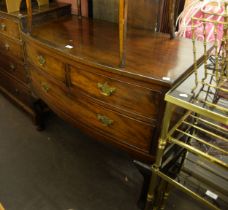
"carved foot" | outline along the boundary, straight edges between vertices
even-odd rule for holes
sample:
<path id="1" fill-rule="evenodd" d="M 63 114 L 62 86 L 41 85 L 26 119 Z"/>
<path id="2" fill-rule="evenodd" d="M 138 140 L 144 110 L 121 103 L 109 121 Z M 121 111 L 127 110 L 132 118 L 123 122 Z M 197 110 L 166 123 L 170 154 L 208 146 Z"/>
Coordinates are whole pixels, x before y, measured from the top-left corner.
<path id="1" fill-rule="evenodd" d="M 37 130 L 40 131 L 44 130 L 45 128 L 45 122 L 44 124 L 45 117 L 45 113 L 47 113 L 48 109 L 46 105 L 43 101 L 39 100 L 38 100 L 34 103 L 33 107 L 34 105 L 34 110 L 36 114 L 35 119 L 35 125 L 37 126 Z"/>
<path id="2" fill-rule="evenodd" d="M 139 171 L 142 175 L 144 179 L 143 184 L 141 191 L 141 193 L 139 199 L 137 203 L 139 208 L 143 210 L 145 209 L 145 207 L 147 199 L 147 195 L 149 187 L 149 185 L 151 177 L 151 170 L 150 166 L 142 163 L 138 161 L 134 160 L 134 164 Z"/>

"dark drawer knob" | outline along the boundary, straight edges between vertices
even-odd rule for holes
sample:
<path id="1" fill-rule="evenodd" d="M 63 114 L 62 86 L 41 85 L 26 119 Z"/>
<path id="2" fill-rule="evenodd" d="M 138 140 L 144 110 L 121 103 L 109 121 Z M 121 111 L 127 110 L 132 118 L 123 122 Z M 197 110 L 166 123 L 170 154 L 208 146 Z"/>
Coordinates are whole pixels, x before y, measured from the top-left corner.
<path id="1" fill-rule="evenodd" d="M 3 23 L 1 23 L 0 26 L 1 31 L 6 31 L 6 25 Z"/>
<path id="2" fill-rule="evenodd" d="M 38 55 L 37 57 L 38 63 L 42 66 L 46 63 L 46 59 L 41 55 Z"/>
<path id="3" fill-rule="evenodd" d="M 111 126 L 113 124 L 113 120 L 110 119 L 106 116 L 99 114 L 97 114 L 97 119 L 105 126 Z"/>
<path id="4" fill-rule="evenodd" d="M 106 81 L 104 84 L 100 83 L 97 84 L 97 86 L 100 90 L 101 94 L 105 96 L 111 96 L 116 90 L 116 88 L 114 87 L 110 87 Z"/>

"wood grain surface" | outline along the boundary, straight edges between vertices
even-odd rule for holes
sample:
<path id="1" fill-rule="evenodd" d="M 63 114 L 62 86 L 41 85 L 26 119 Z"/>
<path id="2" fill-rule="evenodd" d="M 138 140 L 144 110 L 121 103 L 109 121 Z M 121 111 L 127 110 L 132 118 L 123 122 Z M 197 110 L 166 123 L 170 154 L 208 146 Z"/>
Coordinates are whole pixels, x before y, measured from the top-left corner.
<path id="1" fill-rule="evenodd" d="M 129 25 L 135 26 L 141 28 L 150 29 L 154 30 L 156 25 L 157 18 L 159 10 L 159 5 L 158 1 L 152 0 L 141 1 L 135 0 L 133 0 L 129 1 L 128 17 L 128 21 Z M 108 0 L 110 1 L 102 0 L 95 0 L 97 1 L 93 1 L 93 11 L 94 17 L 95 19 L 106 20 L 112 22 L 118 22 L 118 16 L 119 0 Z"/>
<path id="2" fill-rule="evenodd" d="M 80 19 L 76 17 L 71 17 L 59 21 L 55 21 L 34 28 L 30 39 L 34 39 L 48 46 L 52 49 L 56 49 L 62 55 L 73 57 L 79 61 L 88 64 L 111 71 L 115 71 L 116 74 L 123 74 L 143 80 L 157 82 L 169 87 L 171 86 L 183 77 L 187 70 L 189 73 L 193 68 L 193 61 L 192 44 L 191 40 L 180 38 L 170 40 L 169 35 L 160 33 L 155 33 L 149 30 L 144 30 L 133 28 L 128 29 L 126 49 L 126 67 L 122 68 L 119 67 L 118 29 L 117 24 L 104 21 L 90 20 L 86 18 Z M 197 59 L 200 60 L 203 56 L 203 43 L 197 43 L 198 50 Z M 64 46 L 70 45 L 74 47 L 70 50 Z"/>

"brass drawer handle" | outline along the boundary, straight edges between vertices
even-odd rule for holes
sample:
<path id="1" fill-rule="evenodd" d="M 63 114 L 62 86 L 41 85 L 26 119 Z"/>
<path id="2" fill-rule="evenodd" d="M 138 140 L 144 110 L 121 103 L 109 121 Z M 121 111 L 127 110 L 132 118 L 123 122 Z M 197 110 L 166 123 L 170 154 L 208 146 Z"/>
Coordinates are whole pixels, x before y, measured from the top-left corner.
<path id="1" fill-rule="evenodd" d="M 20 94 L 20 92 L 16 87 L 15 92 L 16 94 Z"/>
<path id="2" fill-rule="evenodd" d="M 6 31 L 6 25 L 3 23 L 1 23 L 0 26 L 1 31 Z"/>
<path id="3" fill-rule="evenodd" d="M 111 126 L 113 124 L 113 120 L 110 119 L 106 116 L 99 114 L 97 114 L 97 119 L 105 126 Z"/>
<path id="4" fill-rule="evenodd" d="M 46 63 L 46 59 L 41 55 L 38 55 L 37 58 L 38 61 L 41 66 L 42 66 Z"/>
<path id="5" fill-rule="evenodd" d="M 102 95 L 107 96 L 111 96 L 116 90 L 116 88 L 114 87 L 110 87 L 106 81 L 104 84 L 100 83 L 97 84 L 97 86 L 100 90 Z"/>
<path id="6" fill-rule="evenodd" d="M 9 66 L 12 71 L 15 71 L 16 68 L 14 64 L 12 63 L 11 62 Z"/>
<path id="7" fill-rule="evenodd" d="M 49 84 L 43 83 L 41 83 L 41 86 L 44 92 L 45 91 L 47 94 L 50 90 L 50 89 L 48 85 Z"/>
<path id="8" fill-rule="evenodd" d="M 10 46 L 7 42 L 5 45 L 5 49 L 8 51 L 10 47 Z"/>

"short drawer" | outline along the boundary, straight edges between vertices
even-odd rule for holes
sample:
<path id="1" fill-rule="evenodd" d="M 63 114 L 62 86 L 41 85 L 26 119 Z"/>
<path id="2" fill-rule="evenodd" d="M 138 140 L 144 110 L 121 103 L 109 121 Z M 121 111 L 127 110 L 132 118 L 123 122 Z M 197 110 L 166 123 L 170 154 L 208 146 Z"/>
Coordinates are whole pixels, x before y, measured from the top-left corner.
<path id="1" fill-rule="evenodd" d="M 40 69 L 41 69 L 47 73 L 52 76 L 56 79 L 62 82 L 66 81 L 65 80 L 65 64 L 59 59 L 53 56 L 51 52 L 35 44 L 33 44 L 29 42 L 29 43 L 26 44 L 27 54 L 29 61 L 34 65 Z"/>
<path id="2" fill-rule="evenodd" d="M 28 83 L 28 79 L 27 74 L 25 68 L 23 64 L 19 62 L 14 59 L 4 56 L 0 56 L 0 71 L 2 70 L 7 73 L 24 83 Z"/>
<path id="3" fill-rule="evenodd" d="M 62 112 L 66 114 L 80 124 L 86 125 L 94 130 L 94 132 L 98 132 L 109 138 L 114 139 L 116 143 L 124 144 L 132 148 L 136 148 L 141 151 L 149 153 L 151 144 L 151 140 L 154 132 L 154 128 L 151 124 L 142 122 L 129 117 L 106 108 L 97 104 L 92 100 L 82 95 L 75 97 L 71 97 L 67 95 L 66 88 L 55 84 L 42 75 L 36 71 L 31 71 L 31 75 L 32 85 L 34 90 L 49 106 L 55 110 L 57 109 Z"/>
<path id="4" fill-rule="evenodd" d="M 3 54 L 19 59 L 22 61 L 24 61 L 24 55 L 23 50 L 22 43 L 15 41 L 11 39 L 9 39 L 5 36 L 4 35 L 0 35 L 0 52 Z"/>
<path id="5" fill-rule="evenodd" d="M 18 23 L 11 20 L 0 17 L 0 33 L 19 40 L 20 38 L 19 24 Z"/>
<path id="6" fill-rule="evenodd" d="M 27 106 L 32 107 L 32 100 L 33 102 L 32 95 L 31 97 L 28 88 L 23 85 L 16 80 L 1 72 L 0 73 L 0 86 L 2 87 L 10 93 L 16 98 L 20 101 Z"/>
<path id="7" fill-rule="evenodd" d="M 159 105 L 161 101 L 162 97 L 160 90 L 154 90 L 135 85 L 118 80 L 101 75 L 96 74 L 96 68 L 93 73 L 86 71 L 86 67 L 82 66 L 83 65 L 78 65 L 78 67 L 70 67 L 71 80 L 72 86 L 72 90 L 74 94 L 77 94 L 79 90 L 97 99 L 107 103 L 113 106 L 124 109 L 128 111 L 152 118 L 156 118 L 159 110 Z"/>

